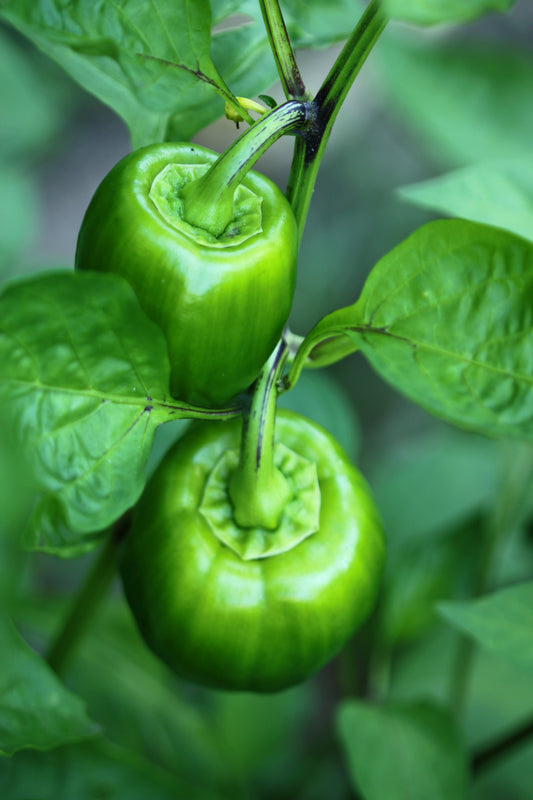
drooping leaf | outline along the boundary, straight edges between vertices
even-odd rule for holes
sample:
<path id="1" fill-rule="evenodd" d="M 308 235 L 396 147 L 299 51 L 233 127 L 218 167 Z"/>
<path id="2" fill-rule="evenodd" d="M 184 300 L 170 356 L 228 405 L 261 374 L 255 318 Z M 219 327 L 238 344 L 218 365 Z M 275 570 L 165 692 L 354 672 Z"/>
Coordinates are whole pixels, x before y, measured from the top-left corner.
<path id="1" fill-rule="evenodd" d="M 146 463 L 157 424 L 167 419 L 179 418 L 181 412 L 169 402 L 169 366 L 165 341 L 161 330 L 144 315 L 130 287 L 121 278 L 107 274 L 66 272 L 46 274 L 9 286 L 0 297 L 0 396 L 12 419 L 34 473 L 38 492 L 24 536 L 25 546 L 68 555 L 95 543 L 94 534 L 104 529 L 136 501 L 144 485 Z"/>
<path id="2" fill-rule="evenodd" d="M 479 599 L 463 602 L 448 602 L 439 604 L 438 611 L 450 624 L 472 637 L 483 647 L 511 661 L 524 664 L 528 669 L 533 669 L 533 582 L 527 582 L 503 589 Z"/>
<path id="3" fill-rule="evenodd" d="M 384 0 L 383 4 L 386 12 L 393 18 L 421 25 L 432 25 L 446 23 L 458 23 L 470 21 L 486 13 L 496 11 L 506 11 L 514 4 L 515 0 L 468 0 L 468 3 L 463 0 Z"/>
<path id="4" fill-rule="evenodd" d="M 385 380 L 432 413 L 462 427 L 495 436 L 533 437 L 533 246 L 525 240 L 501 230 L 464 221 L 452 220 L 434 222 L 422 227 L 378 262 L 372 271 L 356 304 L 329 314 L 306 337 L 295 360 L 287 382 L 294 381 L 308 356 L 324 342 L 349 337 Z"/>
<path id="5" fill-rule="evenodd" d="M 399 190 L 400 196 L 419 206 L 435 210 L 453 217 L 459 217 L 505 229 L 533 241 L 533 163 L 531 158 L 521 157 L 512 159 L 491 161 L 484 163 L 479 163 L 459 169 L 430 180 L 404 187 Z"/>
<path id="6" fill-rule="evenodd" d="M 95 725 L 87 718 L 82 701 L 66 690 L 48 666 L 20 637 L 8 619 L 1 615 L 0 620 L 0 651 L 2 655 L 0 663 L 0 755 L 11 755 L 17 751 L 29 748 L 47 750 L 69 742 L 75 742 L 93 735 L 97 732 Z"/>
<path id="7" fill-rule="evenodd" d="M 347 759 L 353 786 L 360 792 L 364 800 L 431 800 L 448 800 L 452 797 L 458 800 L 466 799 L 468 783 L 466 753 L 452 718 L 443 709 L 426 702 L 406 704 L 394 703 L 378 706 L 348 700 L 341 707 L 338 718 L 338 728 Z"/>
<path id="8" fill-rule="evenodd" d="M 229 86 L 236 95 L 253 96 L 268 88 L 278 76 L 262 21 L 260 7 L 254 0 L 214 0 L 212 20 L 209 0 L 153 0 L 148 4 L 143 0 L 124 0 L 96 5 L 88 0 L 65 4 L 56 0 L 4 0 L 0 14 L 39 48 L 58 63 L 82 86 L 116 111 L 125 121 L 131 131 L 134 147 L 167 139 L 184 140 L 224 113 L 224 104 L 212 85 Z M 292 0 L 287 7 L 287 23 L 296 46 L 324 46 L 347 35 L 357 20 L 360 8 L 351 0 L 316 0 L 303 5 Z M 244 15 L 244 24 L 228 25 L 234 15 Z M 211 41 L 211 21 L 217 27 Z M 197 80 L 200 72 L 205 80 Z"/>
<path id="9" fill-rule="evenodd" d="M 176 800 L 179 796 L 191 800 L 218 800 L 215 796 L 196 789 L 194 785 L 183 783 L 172 775 L 134 754 L 116 747 L 102 740 L 91 743 L 61 747 L 47 754 L 31 752 L 19 753 L 3 765 L 0 774 L 0 789 L 3 800 L 19 800 L 26 797 L 35 800 L 47 800 L 52 797 L 56 800 L 134 800 Z"/>
<path id="10" fill-rule="evenodd" d="M 7 0 L 2 7 L 3 17 L 64 68 L 79 83 L 117 111 L 129 127 L 136 145 L 162 139 L 175 105 L 185 105 L 182 95 L 198 89 L 195 73 L 200 72 L 211 82 L 220 87 L 224 84 L 210 58 L 210 37 L 211 13 L 209 0 L 154 0 L 149 4 L 135 0 L 120 0 L 114 3 L 96 4 L 82 0 L 70 4 L 29 0 Z M 163 62 L 178 64 L 178 68 Z M 152 56 L 163 61 L 153 61 Z"/>
<path id="11" fill-rule="evenodd" d="M 423 41 L 386 36 L 375 53 L 375 60 L 387 97 L 389 109 L 399 113 L 404 124 L 414 132 L 426 151 L 440 162 L 452 165 L 464 165 L 492 158 L 512 158 L 531 151 L 531 130 L 533 126 L 533 60 L 529 51 L 498 44 L 465 43 L 457 40 Z"/>

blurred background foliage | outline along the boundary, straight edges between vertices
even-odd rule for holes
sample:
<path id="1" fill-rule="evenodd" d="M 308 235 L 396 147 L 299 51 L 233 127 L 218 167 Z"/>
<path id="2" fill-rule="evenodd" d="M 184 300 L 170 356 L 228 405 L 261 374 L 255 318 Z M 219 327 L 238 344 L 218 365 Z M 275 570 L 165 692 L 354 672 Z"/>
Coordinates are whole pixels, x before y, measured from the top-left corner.
<path id="1" fill-rule="evenodd" d="M 276 697 L 259 697 L 202 691 L 178 681 L 144 648 L 117 588 L 73 665 L 67 682 L 83 699 L 111 742 L 64 747 L 48 754 L 26 751 L 0 763 L 0 795 L 9 798 L 39 798 L 46 781 L 56 799 L 172 797 L 168 775 L 180 781 L 184 798 L 344 799 L 352 797 L 345 762 L 334 732 L 333 703 L 358 689 L 401 699 L 425 697 L 446 701 L 458 651 L 458 636 L 440 622 L 434 607 L 439 600 L 471 596 L 479 546 L 510 471 L 520 458 L 520 445 L 491 441 L 453 429 L 427 415 L 386 386 L 356 354 L 325 371 L 307 373 L 281 403 L 316 419 L 333 433 L 369 477 L 386 525 L 389 544 L 388 567 L 380 602 L 373 617 L 340 658 L 309 683 Z M 302 245 L 292 327 L 303 335 L 323 314 L 355 300 L 371 267 L 383 254 L 434 215 L 402 201 L 397 189 L 478 160 L 531 150 L 533 138 L 533 7 L 523 0 L 508 15 L 491 15 L 471 25 L 423 31 L 392 24 L 376 47 L 341 112 L 320 173 Z M 92 193 L 111 166 L 131 148 L 125 125 L 10 29 L 0 27 L 0 205 L 0 278 L 2 282 L 39 270 L 72 266 L 78 228 Z M 60 623 L 66 602 L 86 570 L 87 558 L 68 563 L 37 556 L 21 559 L 10 546 L 10 534 L 19 526 L 27 471 L 16 463 L 14 447 L 0 421 L 1 599 L 12 607 L 28 641 L 40 650 Z M 518 723 L 533 709 L 533 683 L 527 671 L 481 651 L 476 654 L 465 709 L 468 741 L 475 744 Z M 494 573 L 493 586 L 506 585 L 533 573 L 532 501 L 499 522 L 507 534 L 505 550 Z M 532 744 L 486 772 L 474 787 L 475 800 L 531 800 Z M 301 51 L 301 67 L 311 90 L 317 89 L 338 50 Z M 290 163 L 291 141 L 278 142 L 258 167 L 283 187 Z M 220 151 L 236 136 L 232 124 L 222 119 L 200 132 L 194 140 Z M 151 468 L 183 429 L 183 422 L 159 430 Z M 364 663 L 369 641 L 373 643 L 373 664 Z M 281 100 L 280 86 L 274 84 L 267 93 Z"/>

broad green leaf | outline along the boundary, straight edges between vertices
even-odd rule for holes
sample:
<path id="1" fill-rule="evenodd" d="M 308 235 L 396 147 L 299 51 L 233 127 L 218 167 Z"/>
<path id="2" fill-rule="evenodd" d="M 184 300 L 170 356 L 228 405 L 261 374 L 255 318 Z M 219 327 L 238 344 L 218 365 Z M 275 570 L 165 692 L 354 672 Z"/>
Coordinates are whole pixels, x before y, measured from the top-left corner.
<path id="1" fill-rule="evenodd" d="M 468 0 L 468 3 L 463 0 L 384 0 L 384 9 L 392 18 L 423 25 L 430 25 L 446 23 L 457 23 L 470 21 L 488 12 L 495 11 L 506 11 L 514 4 L 515 0 Z"/>
<path id="2" fill-rule="evenodd" d="M 45 754 L 30 752 L 19 753 L 8 761 L 0 764 L 0 792 L 3 800 L 76 800 L 174 800 L 181 797 L 190 800 L 218 800 L 215 796 L 197 790 L 195 786 L 183 783 L 167 772 L 129 752 L 113 746 L 103 740 L 92 743 L 62 747 Z"/>
<path id="3" fill-rule="evenodd" d="M 382 377 L 428 411 L 452 423 L 488 435 L 533 438 L 533 361 L 532 334 L 533 312 L 533 246 L 525 240 L 501 230 L 464 221 L 451 220 L 434 222 L 422 227 L 378 262 L 372 271 L 357 303 L 326 316 L 304 340 L 288 378 L 289 384 L 295 380 L 305 360 L 322 341 L 347 334 Z"/>
<path id="4" fill-rule="evenodd" d="M 212 791 L 229 779 L 229 770 L 220 739 L 215 729 L 205 698 L 185 690 L 172 673 L 148 648 L 137 630 L 129 608 L 117 597 L 110 597 L 102 608 L 69 666 L 69 686 L 85 700 L 92 716 L 101 726 L 109 740 L 158 764 L 177 775 L 181 781 Z M 18 615 L 25 629 L 36 639 L 50 639 L 67 610 L 64 602 L 42 601 L 18 609 Z"/>
<path id="5" fill-rule="evenodd" d="M 438 607 L 439 612 L 450 624 L 471 636 L 483 647 L 516 663 L 522 663 L 530 669 L 533 669 L 533 582 L 527 582 L 501 590 L 479 599 L 467 602 L 441 603 Z"/>
<path id="6" fill-rule="evenodd" d="M 69 742 L 74 742 L 96 734 L 96 728 L 87 717 L 82 702 L 65 689 L 46 663 L 22 640 L 10 622 L 0 615 L 0 650 L 2 654 L 0 670 L 0 755 L 10 755 L 19 750 L 29 748 L 47 750 Z"/>
<path id="7" fill-rule="evenodd" d="M 492 161 L 474 164 L 424 182 L 404 187 L 399 190 L 400 196 L 419 206 L 437 211 L 453 217 L 459 217 L 505 229 L 533 241 L 533 159 L 524 157 L 512 159 Z"/>
<path id="8" fill-rule="evenodd" d="M 364 800 L 440 800 L 466 800 L 468 779 L 466 753 L 452 719 L 445 711 L 427 702 L 376 706 L 354 701 L 347 701 L 341 707 L 338 717 L 338 727 L 354 788 L 358 789 Z"/>
<path id="9" fill-rule="evenodd" d="M 25 521 L 27 514 L 26 508 L 31 501 L 32 487 L 28 467 L 14 438 L 7 416 L 0 407 L 0 611 L 5 608 L 9 611 L 12 603 L 20 591 L 21 587 L 23 571 L 22 563 L 24 555 L 17 546 L 17 536 Z"/>
<path id="10" fill-rule="evenodd" d="M 146 463 L 157 424 L 166 419 L 179 418 L 181 411 L 169 401 L 168 383 L 169 365 L 163 332 L 143 314 L 132 291 L 123 279 L 106 274 L 65 272 L 46 274 L 9 286 L 0 297 L 0 396 L 9 411 L 34 472 L 38 493 L 24 536 L 25 546 L 68 555 L 94 543 L 94 534 L 106 527 L 136 501 L 144 485 Z"/>
<path id="11" fill-rule="evenodd" d="M 461 40 L 421 41 L 386 36 L 377 50 L 375 62 L 379 70 L 390 108 L 400 113 L 404 123 L 413 130 L 429 154 L 439 160 L 452 165 L 468 164 L 491 158 L 512 158 L 531 151 L 531 131 L 533 127 L 533 60 L 531 52 L 498 44 L 467 43 Z"/>
<path id="12" fill-rule="evenodd" d="M 230 85 L 235 93 L 252 96 L 266 89 L 276 78 L 276 69 L 267 41 L 258 4 L 249 0 L 230 3 L 220 0 L 213 3 L 213 20 L 220 27 L 213 36 L 211 60 L 211 10 L 209 0 L 153 0 L 148 4 L 143 0 L 125 0 L 97 5 L 87 0 L 67 4 L 55 0 L 4 0 L 1 13 L 4 18 L 59 64 L 82 86 L 116 111 L 128 125 L 135 146 L 171 138 L 188 139 L 198 130 L 223 114 L 223 102 L 212 86 Z M 305 4 L 291 3 L 286 17 L 299 46 L 325 45 L 348 34 L 356 21 L 352 0 L 335 0 L 328 3 Z M 222 23 L 235 14 L 245 14 L 252 24 L 223 27 Z M 202 73 L 206 81 L 198 81 L 198 73 Z"/>
<path id="13" fill-rule="evenodd" d="M 153 0 L 148 4 L 140 0 L 126 0 L 96 5 L 88 0 L 65 4 L 56 0 L 6 0 L 2 7 L 3 17 L 59 64 L 86 89 L 111 106 L 123 117 L 137 145 L 163 138 L 170 117 L 176 107 L 188 107 L 183 95 L 198 90 L 196 72 L 202 72 L 210 82 L 219 86 L 224 85 L 210 58 L 210 34 L 211 14 L 209 0 Z M 147 58 L 151 56 L 178 64 L 179 68 Z"/>

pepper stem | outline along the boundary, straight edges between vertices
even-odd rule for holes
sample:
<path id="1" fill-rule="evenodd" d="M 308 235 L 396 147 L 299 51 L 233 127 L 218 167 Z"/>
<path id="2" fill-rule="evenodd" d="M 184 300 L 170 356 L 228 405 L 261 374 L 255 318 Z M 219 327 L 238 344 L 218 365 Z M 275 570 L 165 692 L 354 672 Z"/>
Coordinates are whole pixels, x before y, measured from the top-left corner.
<path id="1" fill-rule="evenodd" d="M 276 404 L 277 399 L 276 382 L 281 373 L 288 354 L 288 349 L 283 339 L 266 364 L 257 382 L 249 412 L 244 420 L 239 464 L 230 478 L 229 493 L 235 521 L 239 527 L 246 528 L 261 527 L 268 530 L 274 530 L 278 528 L 285 507 L 292 493 L 287 481 L 280 470 L 274 464 L 274 443 Z"/>
<path id="2" fill-rule="evenodd" d="M 235 190 L 252 166 L 269 147 L 282 136 L 292 131 L 301 130 L 306 126 L 310 115 L 310 104 L 294 100 L 280 105 L 262 118 L 244 132 L 217 160 L 204 176 L 186 185 L 181 193 L 184 206 L 183 216 L 186 222 L 196 227 L 204 229 L 217 238 L 221 235 L 234 218 L 233 202 Z"/>

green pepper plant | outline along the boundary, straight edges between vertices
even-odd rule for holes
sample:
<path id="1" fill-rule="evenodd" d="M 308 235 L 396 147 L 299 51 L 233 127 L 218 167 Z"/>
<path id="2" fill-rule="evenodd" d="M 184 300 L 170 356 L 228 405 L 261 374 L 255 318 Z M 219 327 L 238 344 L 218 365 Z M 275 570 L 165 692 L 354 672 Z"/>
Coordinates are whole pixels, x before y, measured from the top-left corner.
<path id="1" fill-rule="evenodd" d="M 2 0 L 0 17 L 127 122 L 133 147 L 101 180 L 79 226 L 73 270 L 47 270 L 6 283 L 0 294 L 0 472 L 2 507 L 0 586 L 0 794 L 7 799 L 84 798 L 217 800 L 221 798 L 365 800 L 528 798 L 532 745 L 533 547 L 530 530 L 533 513 L 533 222 L 532 117 L 514 128 L 507 158 L 477 161 L 501 151 L 509 131 L 496 124 L 476 127 L 468 117 L 503 97 L 489 58 L 486 81 L 466 85 L 479 63 L 432 38 L 410 40 L 418 26 L 448 31 L 492 12 L 510 11 L 514 0 L 369 0 L 308 0 L 120 0 L 113 2 Z M 401 190 L 412 205 L 448 216 L 421 224 L 377 260 L 351 304 L 331 309 L 300 335 L 291 309 L 307 279 L 306 222 L 322 192 L 317 178 L 333 129 L 358 74 L 376 45 L 392 100 L 409 119 L 415 107 L 419 133 L 459 168 Z M 460 428 L 446 464 L 446 445 L 437 439 L 413 462 L 393 452 L 376 472 L 377 499 L 337 436 L 331 395 L 319 423 L 302 403 L 295 411 L 283 407 L 320 368 L 351 363 L 354 353 L 414 404 L 443 422 L 440 432 Z M 53 602 L 38 587 L 52 555 L 67 559 L 75 570 L 98 549 L 72 600 Z M 353 242 L 356 231 L 330 217 L 323 224 L 322 287 L 336 282 L 336 239 Z M 316 47 L 344 41 L 314 92 L 299 64 L 298 46 Z M 261 158 L 281 139 L 293 143 L 285 190 L 256 170 Z M 192 141 L 197 132 L 224 113 L 237 127 L 234 141 L 220 153 Z M 508 697 L 483 696 L 487 653 L 499 660 Z M 511 56 L 509 71 L 519 98 L 533 87 L 533 63 Z M 351 141 L 343 155 L 343 181 L 364 164 Z M 435 492 L 424 494 L 432 456 L 440 459 Z M 167 453 L 159 455 L 153 439 L 171 429 Z M 508 756 L 514 747 L 528 762 L 513 773 Z M 277 73 L 283 98 L 264 95 Z M 463 115 L 453 130 L 446 126 L 457 104 Z"/>

